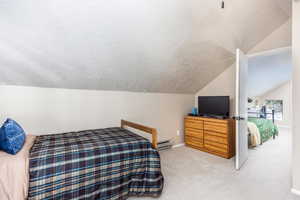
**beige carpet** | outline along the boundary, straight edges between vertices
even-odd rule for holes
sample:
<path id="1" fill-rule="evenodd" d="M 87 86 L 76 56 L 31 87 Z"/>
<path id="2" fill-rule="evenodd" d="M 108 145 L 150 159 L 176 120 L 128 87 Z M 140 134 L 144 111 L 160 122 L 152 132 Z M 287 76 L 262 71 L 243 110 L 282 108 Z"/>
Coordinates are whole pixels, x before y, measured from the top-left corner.
<path id="1" fill-rule="evenodd" d="M 163 171 L 165 178 L 165 188 L 159 200 L 252 200 L 300 200 L 300 197 L 295 196 L 290 193 L 291 181 L 290 171 L 291 145 L 291 136 L 288 129 L 281 129 L 279 137 L 275 140 L 271 140 L 254 150 L 250 150 L 249 159 L 241 171 L 234 171 L 234 159 L 228 160 L 205 153 L 186 147 L 181 147 L 166 151 L 161 153 Z M 130 200 L 150 199 L 154 198 L 130 198 Z"/>

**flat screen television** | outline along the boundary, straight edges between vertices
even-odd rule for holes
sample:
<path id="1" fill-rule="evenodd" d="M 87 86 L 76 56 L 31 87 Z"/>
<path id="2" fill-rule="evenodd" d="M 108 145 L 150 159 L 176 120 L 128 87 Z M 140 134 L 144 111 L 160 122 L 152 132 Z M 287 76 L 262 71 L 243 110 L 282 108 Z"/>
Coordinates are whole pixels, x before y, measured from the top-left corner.
<path id="1" fill-rule="evenodd" d="M 229 116 L 230 103 L 230 99 L 229 96 L 199 96 L 198 99 L 198 112 L 200 116 L 220 116 L 228 118 Z"/>

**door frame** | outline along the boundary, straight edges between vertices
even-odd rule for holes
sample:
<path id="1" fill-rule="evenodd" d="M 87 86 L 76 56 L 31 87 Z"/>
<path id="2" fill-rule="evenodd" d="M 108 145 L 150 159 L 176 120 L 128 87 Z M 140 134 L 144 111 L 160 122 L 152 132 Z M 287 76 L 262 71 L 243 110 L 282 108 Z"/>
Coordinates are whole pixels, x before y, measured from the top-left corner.
<path id="1" fill-rule="evenodd" d="M 280 53 L 288 51 L 292 51 L 292 46 L 288 46 L 288 47 L 277 48 L 275 49 L 267 50 L 256 53 L 252 53 L 248 54 L 245 55 L 249 57 L 247 58 L 250 58 L 258 56 L 265 56 L 272 55 L 278 53 Z M 236 110 L 238 105 L 239 107 L 239 103 L 236 96 L 235 107 Z M 240 144 L 238 142 L 238 138 L 236 135 L 236 145 Z M 236 79 L 235 83 L 238 84 L 238 80 Z M 236 152 L 236 156 L 238 153 L 239 152 Z M 236 162 L 235 164 L 235 169 L 236 167 Z M 291 95 L 293 95 L 292 92 Z M 236 73 L 238 73 L 237 71 Z"/>
<path id="2" fill-rule="evenodd" d="M 276 53 L 279 53 L 287 51 L 292 50 L 292 47 L 290 46 L 286 47 L 285 47 L 273 49 L 259 52 L 258 53 L 254 53 L 246 54 L 248 57 L 249 58 L 259 56 L 265 56 L 272 55 Z"/>

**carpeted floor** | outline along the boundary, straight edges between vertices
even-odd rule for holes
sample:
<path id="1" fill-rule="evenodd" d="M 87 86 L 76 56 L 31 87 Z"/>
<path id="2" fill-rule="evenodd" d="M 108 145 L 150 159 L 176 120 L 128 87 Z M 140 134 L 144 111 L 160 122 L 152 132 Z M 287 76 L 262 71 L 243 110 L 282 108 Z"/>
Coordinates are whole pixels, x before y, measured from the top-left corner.
<path id="1" fill-rule="evenodd" d="M 221 158 L 199 151 L 186 147 L 180 147 L 167 151 L 161 152 L 162 166 L 165 179 L 165 188 L 159 200 L 252 200 L 300 200 L 300 197 L 295 196 L 290 193 L 291 181 L 290 169 L 291 165 L 291 137 L 289 129 L 281 129 L 279 137 L 275 140 L 271 139 L 262 146 L 250 151 L 248 161 L 240 171 L 234 170 L 234 159 L 229 160 Z M 130 200 L 150 199 L 154 198 L 130 198 Z"/>

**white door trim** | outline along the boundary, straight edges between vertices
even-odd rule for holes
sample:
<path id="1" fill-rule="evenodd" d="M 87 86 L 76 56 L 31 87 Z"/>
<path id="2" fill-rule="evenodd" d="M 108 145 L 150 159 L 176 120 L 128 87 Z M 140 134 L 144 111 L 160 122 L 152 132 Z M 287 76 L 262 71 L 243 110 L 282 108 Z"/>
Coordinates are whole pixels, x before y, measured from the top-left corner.
<path id="1" fill-rule="evenodd" d="M 292 47 L 290 46 L 286 47 L 278 48 L 275 49 L 263 51 L 255 53 L 249 54 L 246 55 L 249 57 L 249 58 L 259 56 L 267 56 L 275 54 L 284 52 L 292 50 Z"/>

